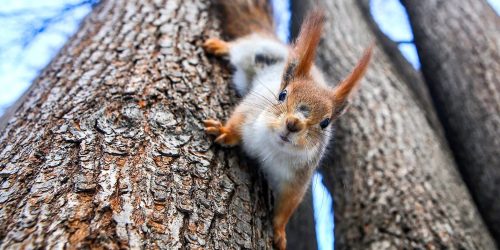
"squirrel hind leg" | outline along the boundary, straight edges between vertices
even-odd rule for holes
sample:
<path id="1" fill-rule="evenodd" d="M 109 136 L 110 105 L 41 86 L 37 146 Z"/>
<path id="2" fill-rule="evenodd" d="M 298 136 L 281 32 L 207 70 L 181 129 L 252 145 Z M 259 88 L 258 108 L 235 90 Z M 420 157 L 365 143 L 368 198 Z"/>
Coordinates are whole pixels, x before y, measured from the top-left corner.
<path id="1" fill-rule="evenodd" d="M 286 249 L 287 242 L 285 229 L 288 222 L 292 215 L 295 211 L 301 202 L 304 196 L 308 186 L 307 182 L 299 183 L 301 182 L 291 182 L 284 185 L 277 193 L 275 203 L 274 213 L 273 218 L 274 244 L 277 249 L 282 250 Z"/>
<path id="2" fill-rule="evenodd" d="M 217 56 L 225 56 L 229 54 L 230 48 L 230 43 L 220 39 L 216 38 L 210 38 L 206 40 L 205 41 L 203 45 L 204 50 L 208 53 Z"/>

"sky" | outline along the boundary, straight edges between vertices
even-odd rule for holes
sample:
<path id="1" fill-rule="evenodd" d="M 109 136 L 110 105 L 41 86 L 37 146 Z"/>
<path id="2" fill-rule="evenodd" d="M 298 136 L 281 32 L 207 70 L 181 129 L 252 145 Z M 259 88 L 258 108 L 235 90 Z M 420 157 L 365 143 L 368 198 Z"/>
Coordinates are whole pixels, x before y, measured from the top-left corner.
<path id="1" fill-rule="evenodd" d="M 65 6 L 79 2 L 81 0 L 48 0 L 44 1 L 24 0 L 0 0 L 0 34 L 2 34 L 2 39 L 0 39 L 0 115 L 4 112 L 6 108 L 18 98 L 29 86 L 31 82 L 64 44 L 69 36 L 73 34 L 78 27 L 80 21 L 90 10 L 90 5 L 80 7 L 68 12 L 55 20 L 48 20 L 53 23 L 48 29 L 42 30 L 42 23 L 41 18 L 47 20 Z M 25 44 L 25 40 L 30 40 L 34 34 L 38 34 L 33 38 L 31 43 Z"/>
<path id="2" fill-rule="evenodd" d="M 31 82 L 59 50 L 78 27 L 79 23 L 91 9 L 90 4 L 75 6 L 80 0 L 47 0 L 43 1 L 25 0 L 0 0 L 0 33 L 2 37 L 0 41 L 0 116 L 5 112 L 9 105 L 16 101 L 29 86 Z M 390 38 L 395 41 L 412 41 L 413 37 L 406 13 L 398 0 L 371 0 L 370 8 L 373 16 L 382 31 Z M 319 173 L 313 177 L 312 192 L 318 242 L 318 248 L 322 250 L 332 250 L 334 245 L 333 230 L 332 198 L 322 183 L 322 177 Z M 278 24 L 278 36 L 285 42 L 288 38 L 288 32 L 290 15 L 288 0 L 272 0 L 276 15 L 275 19 Z M 420 64 L 415 46 L 409 43 L 399 45 L 400 51 L 416 69 L 420 69 Z M 487 0 L 497 13 L 500 13 L 500 0 Z M 64 8 L 69 9 L 61 16 L 56 15 Z M 44 23 L 50 23 L 49 27 L 44 29 Z M 27 44 L 25 40 L 33 40 Z"/>

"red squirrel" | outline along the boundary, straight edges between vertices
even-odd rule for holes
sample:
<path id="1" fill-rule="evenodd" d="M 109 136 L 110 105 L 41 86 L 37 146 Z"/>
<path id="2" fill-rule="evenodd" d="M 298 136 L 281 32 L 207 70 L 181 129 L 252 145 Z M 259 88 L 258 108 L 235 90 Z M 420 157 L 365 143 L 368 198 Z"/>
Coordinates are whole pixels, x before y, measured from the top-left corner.
<path id="1" fill-rule="evenodd" d="M 258 160 L 275 197 L 273 216 L 274 246 L 279 249 L 286 249 L 285 227 L 289 219 L 301 201 L 308 188 L 312 175 L 324 153 L 331 136 L 331 123 L 341 115 L 347 106 L 348 98 L 364 74 L 370 61 L 373 46 L 367 49 L 359 62 L 349 76 L 334 88 L 327 85 L 322 73 L 314 64 L 315 54 L 321 35 L 325 16 L 319 10 L 309 13 L 302 24 L 299 36 L 292 45 L 281 43 L 274 33 L 274 25 L 268 1 L 262 0 L 217 0 L 217 6 L 222 12 L 224 20 L 222 25 L 227 35 L 232 36 L 232 41 L 225 41 L 218 38 L 210 38 L 204 42 L 204 48 L 207 53 L 222 57 L 228 57 L 230 62 L 235 68 L 233 83 L 237 91 L 243 98 L 225 123 L 210 119 L 204 121 L 205 131 L 216 137 L 215 142 L 224 146 L 232 146 L 241 145 L 245 153 Z"/>

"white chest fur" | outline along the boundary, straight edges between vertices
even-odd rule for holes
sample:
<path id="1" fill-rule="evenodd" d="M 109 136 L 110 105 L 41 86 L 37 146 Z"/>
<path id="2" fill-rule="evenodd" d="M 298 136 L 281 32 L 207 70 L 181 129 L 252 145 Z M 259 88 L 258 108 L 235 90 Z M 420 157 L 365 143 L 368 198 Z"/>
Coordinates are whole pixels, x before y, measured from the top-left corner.
<path id="1" fill-rule="evenodd" d="M 242 136 L 243 134 L 243 148 L 248 155 L 255 158 L 259 161 L 261 169 L 265 174 L 273 189 L 277 189 L 281 183 L 284 183 L 292 180 L 297 169 L 302 168 L 309 167 L 307 160 L 308 156 L 298 153 L 294 154 L 293 151 L 286 149 L 280 142 L 278 136 L 267 128 L 264 114 L 260 114 L 252 119 L 248 119 L 243 126 Z"/>

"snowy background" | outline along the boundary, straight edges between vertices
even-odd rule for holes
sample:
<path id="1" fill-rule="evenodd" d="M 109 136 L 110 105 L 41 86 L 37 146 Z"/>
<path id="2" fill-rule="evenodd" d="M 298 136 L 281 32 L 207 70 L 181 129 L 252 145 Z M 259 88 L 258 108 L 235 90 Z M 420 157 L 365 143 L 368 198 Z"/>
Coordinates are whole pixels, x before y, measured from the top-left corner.
<path id="1" fill-rule="evenodd" d="M 97 4 L 98 0 L 47 0 L 43 1 L 27 0 L 0 0 L 0 33 L 2 37 L 0 41 L 0 116 L 19 98 L 30 85 L 32 81 L 56 54 L 66 41 L 77 29 L 81 21 L 91 10 L 93 5 Z M 383 32 L 396 42 L 400 42 L 399 49 L 408 60 L 415 68 L 420 69 L 420 64 L 415 47 L 411 42 L 413 37 L 406 13 L 398 0 L 371 0 L 370 6 L 373 17 Z M 321 175 L 316 174 L 313 181 L 313 203 L 315 212 L 316 228 L 318 239 L 318 248 L 322 250 L 333 250 L 333 229 L 332 198 L 321 182 Z M 278 34 L 280 38 L 286 41 L 288 37 L 288 20 L 290 19 L 289 4 L 287 0 L 273 0 L 278 26 Z M 497 13 L 500 13 L 500 0 L 487 0 Z"/>

